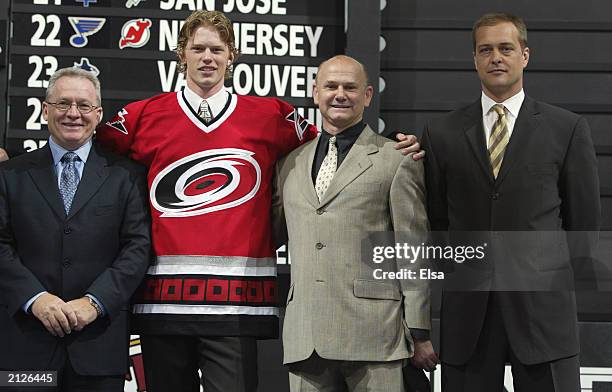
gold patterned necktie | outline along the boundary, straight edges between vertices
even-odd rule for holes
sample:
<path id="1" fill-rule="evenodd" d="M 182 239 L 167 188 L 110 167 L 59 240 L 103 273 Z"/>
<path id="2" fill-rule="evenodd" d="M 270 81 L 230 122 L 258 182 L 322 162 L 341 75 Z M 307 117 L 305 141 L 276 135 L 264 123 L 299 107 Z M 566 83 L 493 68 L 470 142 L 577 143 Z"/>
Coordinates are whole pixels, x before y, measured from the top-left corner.
<path id="1" fill-rule="evenodd" d="M 212 116 L 209 105 L 208 104 L 206 100 L 203 100 L 200 105 L 198 112 L 198 116 L 202 118 L 206 123 L 208 123 L 212 120 Z"/>
<path id="2" fill-rule="evenodd" d="M 332 136 L 329 140 L 328 151 L 322 163 L 316 178 L 315 184 L 315 188 L 319 201 L 322 199 L 331 182 L 334 175 L 337 169 L 337 155 L 336 136 Z"/>
<path id="3" fill-rule="evenodd" d="M 493 172 L 495 179 L 498 176 L 503 159 L 505 150 L 509 142 L 509 134 L 506 115 L 504 106 L 501 104 L 495 104 L 492 109 L 498 114 L 498 118 L 493 127 L 489 139 L 489 144 L 488 151 Z"/>

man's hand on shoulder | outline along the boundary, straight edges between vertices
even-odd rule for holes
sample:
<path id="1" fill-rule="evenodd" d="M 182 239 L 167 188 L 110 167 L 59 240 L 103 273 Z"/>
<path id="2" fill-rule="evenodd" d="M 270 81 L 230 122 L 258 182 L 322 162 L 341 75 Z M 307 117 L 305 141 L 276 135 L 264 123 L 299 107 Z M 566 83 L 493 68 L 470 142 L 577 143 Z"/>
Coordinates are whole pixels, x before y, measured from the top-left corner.
<path id="1" fill-rule="evenodd" d="M 88 297 L 83 297 L 67 302 L 66 305 L 70 307 L 74 312 L 76 314 L 77 324 L 74 329 L 77 331 L 81 331 L 83 328 L 91 323 L 98 317 L 98 313 L 96 309 L 92 305 Z"/>
<path id="2" fill-rule="evenodd" d="M 52 335 L 62 337 L 66 334 L 70 334 L 73 328 L 77 327 L 77 316 L 73 310 L 65 305 L 68 305 L 61 298 L 49 293 L 44 293 L 34 301 L 31 307 L 31 312 L 45 327 Z"/>
<path id="3" fill-rule="evenodd" d="M 403 155 L 407 155 L 411 153 L 415 153 L 413 156 L 413 160 L 417 161 L 422 159 L 425 155 L 425 151 L 420 149 L 420 145 L 416 136 L 412 135 L 406 135 L 402 133 L 397 133 L 396 138 L 399 142 L 395 144 L 395 149 L 400 151 Z"/>
<path id="4" fill-rule="evenodd" d="M 413 365 L 418 368 L 421 368 L 427 371 L 431 371 L 435 370 L 436 366 L 439 361 L 437 355 L 434 351 L 433 346 L 430 340 L 424 340 L 420 341 L 416 340 L 414 342 L 414 356 L 410 360 Z"/>

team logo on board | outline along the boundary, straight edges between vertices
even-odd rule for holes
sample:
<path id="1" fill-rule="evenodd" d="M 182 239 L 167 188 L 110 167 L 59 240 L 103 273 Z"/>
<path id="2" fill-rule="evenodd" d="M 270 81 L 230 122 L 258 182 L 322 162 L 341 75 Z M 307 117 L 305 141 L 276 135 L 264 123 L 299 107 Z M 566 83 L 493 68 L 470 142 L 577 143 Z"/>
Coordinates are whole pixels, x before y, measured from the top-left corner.
<path id="1" fill-rule="evenodd" d="M 140 3 L 146 1 L 144 0 L 127 0 L 125 4 L 126 9 L 127 8 L 130 8 L 138 6 Z"/>
<path id="2" fill-rule="evenodd" d="M 121 31 L 122 35 L 119 44 L 119 49 L 124 49 L 125 47 L 140 48 L 147 44 L 150 38 L 150 28 L 152 24 L 151 20 L 147 18 L 142 18 L 140 19 L 136 19 L 130 20 L 124 24 Z"/>
<path id="3" fill-rule="evenodd" d="M 76 0 L 77 3 L 82 3 L 83 7 L 89 7 L 90 4 L 94 4 L 97 3 L 97 0 Z"/>
<path id="4" fill-rule="evenodd" d="M 74 34 L 70 37 L 69 41 L 72 46 L 78 48 L 86 46 L 88 43 L 88 37 L 98 32 L 102 28 L 106 21 L 106 18 L 84 17 L 75 17 L 69 16 L 68 19 L 76 34 Z"/>
<path id="5" fill-rule="evenodd" d="M 73 63 L 73 67 L 76 68 L 80 68 L 86 71 L 92 72 L 97 77 L 100 73 L 99 69 L 94 65 L 92 64 L 91 63 L 89 59 L 85 57 L 81 57 L 80 61 L 79 63 L 75 62 Z"/>

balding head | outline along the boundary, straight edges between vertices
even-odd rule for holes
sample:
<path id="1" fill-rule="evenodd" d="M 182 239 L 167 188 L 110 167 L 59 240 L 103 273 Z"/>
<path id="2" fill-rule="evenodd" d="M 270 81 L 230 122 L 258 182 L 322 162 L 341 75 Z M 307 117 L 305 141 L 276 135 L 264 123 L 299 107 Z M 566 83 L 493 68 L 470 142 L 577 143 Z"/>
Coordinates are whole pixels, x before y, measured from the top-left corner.
<path id="1" fill-rule="evenodd" d="M 323 117 L 323 129 L 332 134 L 339 133 L 362 120 L 365 107 L 369 106 L 373 93 L 373 88 L 368 85 L 368 77 L 364 66 L 358 61 L 346 55 L 338 55 L 320 64 L 313 90 L 313 97 L 320 110 Z"/>
<path id="2" fill-rule="evenodd" d="M 367 71 L 365 67 L 362 63 L 351 57 L 346 55 L 337 55 L 333 57 L 322 62 L 319 66 L 316 80 L 317 82 L 320 74 L 321 74 L 321 70 L 330 65 L 337 66 L 345 68 L 353 66 L 359 68 L 359 73 L 360 71 L 363 82 L 366 87 L 369 83 L 369 77 Z"/>

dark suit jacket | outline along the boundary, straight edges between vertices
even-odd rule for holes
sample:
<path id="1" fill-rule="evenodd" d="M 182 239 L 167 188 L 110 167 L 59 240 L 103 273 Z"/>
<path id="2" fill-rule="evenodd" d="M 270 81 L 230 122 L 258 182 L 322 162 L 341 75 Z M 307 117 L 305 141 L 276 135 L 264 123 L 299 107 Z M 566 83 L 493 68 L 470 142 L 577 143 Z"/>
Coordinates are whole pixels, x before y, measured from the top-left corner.
<path id="1" fill-rule="evenodd" d="M 76 372 L 83 375 L 107 375 L 122 374 L 127 370 L 129 336 L 128 321 L 130 297 L 142 279 L 150 259 L 150 222 L 146 189 L 145 170 L 131 161 L 101 150 L 94 142 L 86 163 L 70 212 L 67 217 L 60 197 L 50 149 L 48 146 L 0 164 L 0 348 L 0 369 L 48 369 L 50 358 L 56 350 L 65 350 Z M 86 293 L 91 293 L 102 303 L 107 313 L 83 329 L 61 338 L 52 336 L 34 316 L 23 311 L 22 307 L 31 297 L 42 291 L 47 291 L 67 301 L 81 297 Z"/>
<path id="2" fill-rule="evenodd" d="M 498 231 L 539 231 L 538 235 L 549 238 L 544 233 L 565 230 L 598 230 L 600 222 L 600 201 L 596 159 L 588 125 L 585 119 L 568 111 L 525 97 L 506 152 L 498 178 L 494 179 L 486 148 L 480 99 L 471 105 L 431 121 L 423 131 L 423 147 L 426 151 L 426 175 L 428 199 L 428 213 L 432 230 L 462 231 L 467 230 Z M 510 343 L 519 360 L 526 364 L 540 363 L 574 355 L 579 351 L 575 297 L 572 291 L 500 292 L 498 298 Z M 441 355 L 444 362 L 457 365 L 465 363 L 474 351 L 483 323 L 489 297 L 488 291 L 443 292 L 441 315 Z M 522 278 L 544 282 L 552 272 L 563 280 L 573 279 L 567 242 L 535 241 L 541 249 L 541 256 L 551 252 L 560 252 L 558 258 L 545 257 L 550 264 L 532 266 L 535 271 Z M 578 257 L 572 253 L 573 262 Z"/>

